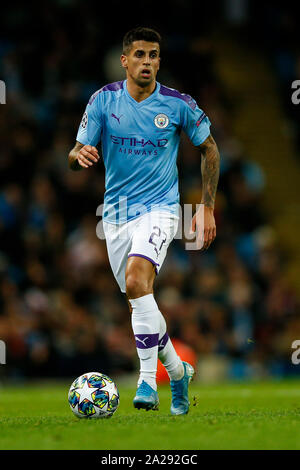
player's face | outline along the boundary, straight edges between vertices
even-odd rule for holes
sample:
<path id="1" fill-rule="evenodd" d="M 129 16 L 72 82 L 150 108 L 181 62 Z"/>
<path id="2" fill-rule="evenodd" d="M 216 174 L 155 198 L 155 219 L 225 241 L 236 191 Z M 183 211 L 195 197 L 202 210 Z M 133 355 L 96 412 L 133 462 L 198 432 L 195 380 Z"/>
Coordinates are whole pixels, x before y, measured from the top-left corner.
<path id="1" fill-rule="evenodd" d="M 126 55 L 121 55 L 121 60 L 122 66 L 126 69 L 128 77 L 130 77 L 138 86 L 145 87 L 151 84 L 155 80 L 160 64 L 160 51 L 159 44 L 155 42 L 154 43 L 141 40 L 139 41 L 134 41 L 130 50 Z"/>

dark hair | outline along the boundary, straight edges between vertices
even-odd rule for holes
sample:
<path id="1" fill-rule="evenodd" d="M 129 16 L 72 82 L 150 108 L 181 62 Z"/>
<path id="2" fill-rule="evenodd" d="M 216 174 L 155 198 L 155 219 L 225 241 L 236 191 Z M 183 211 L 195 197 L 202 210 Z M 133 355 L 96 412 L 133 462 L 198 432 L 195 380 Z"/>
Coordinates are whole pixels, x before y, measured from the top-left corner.
<path id="1" fill-rule="evenodd" d="M 131 48 L 133 42 L 136 41 L 142 40 L 150 42 L 157 42 L 160 46 L 161 44 L 161 38 L 160 34 L 156 31 L 150 28 L 144 27 L 136 27 L 126 33 L 123 39 L 123 52 L 124 54 L 128 53 Z"/>

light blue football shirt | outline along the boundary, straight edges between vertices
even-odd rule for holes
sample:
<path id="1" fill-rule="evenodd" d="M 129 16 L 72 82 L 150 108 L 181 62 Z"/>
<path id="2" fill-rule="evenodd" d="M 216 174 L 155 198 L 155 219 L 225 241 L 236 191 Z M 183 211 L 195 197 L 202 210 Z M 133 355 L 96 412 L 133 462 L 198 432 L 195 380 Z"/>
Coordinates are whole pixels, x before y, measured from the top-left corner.
<path id="1" fill-rule="evenodd" d="M 92 95 L 86 107 L 78 132 L 76 140 L 82 144 L 96 146 L 101 140 L 102 152 L 105 168 L 105 187 L 103 219 L 109 223 L 123 223 L 135 218 L 144 213 L 154 209 L 166 210 L 178 216 L 179 195 L 178 188 L 178 172 L 176 163 L 181 130 L 185 132 L 195 146 L 199 146 L 210 134 L 210 120 L 189 95 L 180 93 L 157 82 L 154 92 L 145 100 L 138 102 L 132 98 L 127 89 L 127 80 L 106 85 Z"/>

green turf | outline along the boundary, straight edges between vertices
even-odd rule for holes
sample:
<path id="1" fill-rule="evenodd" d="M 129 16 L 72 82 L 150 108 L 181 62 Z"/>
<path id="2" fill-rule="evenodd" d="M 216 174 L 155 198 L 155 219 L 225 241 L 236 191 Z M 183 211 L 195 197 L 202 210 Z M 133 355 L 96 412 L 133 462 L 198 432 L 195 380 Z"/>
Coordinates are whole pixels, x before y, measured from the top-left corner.
<path id="1" fill-rule="evenodd" d="M 109 420 L 85 420 L 76 418 L 70 410 L 67 401 L 67 393 L 69 384 L 20 386 L 0 388 L 0 449 L 105 449 L 109 450 L 140 449 L 146 450 L 155 449 L 195 450 L 210 449 L 300 449 L 300 381 L 286 381 L 275 383 L 231 384 L 209 385 L 191 384 L 190 389 L 191 407 L 188 415 L 176 417 L 170 415 L 170 391 L 168 386 L 159 387 L 160 407 L 159 411 L 135 410 L 131 404 L 135 389 L 123 386 L 119 387 L 121 402 L 116 414 Z"/>

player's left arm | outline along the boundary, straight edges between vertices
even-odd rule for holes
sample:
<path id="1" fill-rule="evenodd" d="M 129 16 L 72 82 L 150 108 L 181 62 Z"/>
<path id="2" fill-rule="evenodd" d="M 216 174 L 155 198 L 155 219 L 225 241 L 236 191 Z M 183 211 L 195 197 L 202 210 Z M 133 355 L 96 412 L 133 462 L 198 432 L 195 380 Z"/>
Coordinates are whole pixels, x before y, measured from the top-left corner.
<path id="1" fill-rule="evenodd" d="M 214 215 L 214 208 L 218 182 L 220 169 L 220 155 L 216 143 L 211 134 L 210 134 L 203 143 L 199 145 L 201 156 L 202 189 L 202 197 L 200 207 L 192 218 L 192 231 L 195 232 L 197 228 L 197 238 L 200 238 L 203 244 L 202 250 L 207 249 L 216 237 L 216 225 Z"/>

